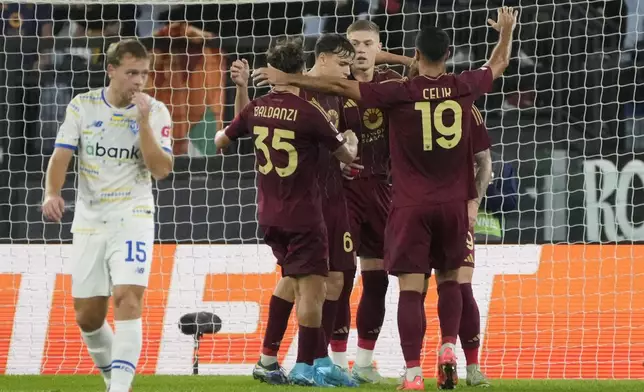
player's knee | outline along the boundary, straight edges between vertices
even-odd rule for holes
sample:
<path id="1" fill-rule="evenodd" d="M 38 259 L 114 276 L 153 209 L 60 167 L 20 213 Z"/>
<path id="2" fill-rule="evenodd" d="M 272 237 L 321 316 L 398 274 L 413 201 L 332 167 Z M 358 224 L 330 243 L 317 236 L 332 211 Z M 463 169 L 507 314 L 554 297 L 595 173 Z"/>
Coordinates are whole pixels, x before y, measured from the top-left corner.
<path id="1" fill-rule="evenodd" d="M 296 297 L 295 292 L 295 286 L 294 279 L 289 277 L 282 277 L 278 283 L 274 291 L 274 295 L 289 302 L 294 302 Z"/>
<path id="2" fill-rule="evenodd" d="M 460 267 L 459 269 L 451 270 L 447 270 L 435 271 L 437 286 L 441 284 L 446 282 L 453 281 L 458 282 L 459 271 Z"/>
<path id="3" fill-rule="evenodd" d="M 361 258 L 360 261 L 361 271 L 365 271 L 384 270 L 384 260 L 380 259 L 372 258 Z"/>
<path id="4" fill-rule="evenodd" d="M 105 320 L 105 316 L 100 312 L 96 312 L 86 308 L 87 309 L 77 310 L 75 312 L 76 323 L 83 332 L 92 332 L 98 330 L 104 324 Z"/>
<path id="5" fill-rule="evenodd" d="M 133 286 L 123 286 L 115 288 L 113 296 L 115 315 L 117 319 L 124 320 L 140 318 L 142 313 L 142 301 L 144 289 L 143 287 Z"/>
<path id="6" fill-rule="evenodd" d="M 459 284 L 462 284 L 471 283 L 473 279 L 474 268 L 470 267 L 463 267 L 459 268 L 458 273 L 457 280 Z"/>
<path id="7" fill-rule="evenodd" d="M 326 286 L 324 277 L 311 275 L 297 279 L 297 315 L 299 324 L 308 327 L 320 327 L 322 316 L 322 308 L 324 300 L 326 296 Z"/>
<path id="8" fill-rule="evenodd" d="M 338 300 L 341 294 L 344 284 L 344 272 L 333 271 L 328 273 L 329 274 L 326 280 L 326 299 L 333 301 Z"/>
<path id="9" fill-rule="evenodd" d="M 109 297 L 94 297 L 92 298 L 74 298 L 74 305 L 76 323 L 83 332 L 91 332 L 100 328 L 103 324 L 107 314 L 108 303 Z"/>
<path id="10" fill-rule="evenodd" d="M 424 288 L 425 276 L 426 275 L 414 273 L 412 274 L 402 274 L 398 276 L 399 280 L 400 291 L 416 291 L 422 293 Z"/>

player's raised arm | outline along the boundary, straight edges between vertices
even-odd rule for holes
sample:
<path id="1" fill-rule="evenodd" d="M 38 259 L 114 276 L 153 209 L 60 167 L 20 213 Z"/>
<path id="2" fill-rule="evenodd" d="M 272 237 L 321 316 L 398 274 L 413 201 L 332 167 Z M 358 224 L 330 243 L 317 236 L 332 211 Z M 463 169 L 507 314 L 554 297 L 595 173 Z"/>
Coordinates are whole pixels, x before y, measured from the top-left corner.
<path id="1" fill-rule="evenodd" d="M 78 99 L 73 99 L 67 107 L 65 120 L 59 130 L 55 143 L 55 149 L 49 161 L 46 173 L 45 182 L 45 193 L 42 210 L 45 217 L 53 221 L 60 221 L 64 212 L 64 201 L 61 195 L 61 191 L 63 186 L 71 159 L 79 144 L 81 127 L 81 118 L 82 114 L 80 105 Z"/>
<path id="2" fill-rule="evenodd" d="M 250 101 L 248 90 L 248 81 L 250 74 L 248 63 L 246 59 L 242 59 L 234 61 L 230 68 L 231 76 L 232 81 L 236 84 L 236 92 L 234 106 L 234 112 L 237 116 Z"/>
<path id="3" fill-rule="evenodd" d="M 253 79 L 258 86 L 264 86 L 268 85 L 279 86 L 284 86 L 288 85 L 319 92 L 347 97 L 356 100 L 361 100 L 360 84 L 359 82 L 342 78 L 318 76 L 314 77 L 298 74 L 292 74 L 283 72 L 269 65 L 268 67 L 259 68 L 253 71 L 252 75 Z"/>
<path id="4" fill-rule="evenodd" d="M 490 26 L 499 32 L 499 40 L 492 52 L 489 59 L 484 66 L 490 68 L 494 79 L 501 76 L 509 64 L 512 45 L 512 38 L 513 32 L 516 26 L 518 12 L 511 7 L 502 7 L 498 9 L 497 20 L 487 19 Z"/>
<path id="5" fill-rule="evenodd" d="M 478 215 L 479 207 L 483 198 L 486 194 L 492 175 L 492 162 L 490 150 L 490 141 L 484 121 L 483 117 L 479 110 L 473 105 L 471 111 L 472 118 L 471 122 L 472 130 L 472 145 L 474 154 L 475 166 L 475 182 L 477 198 L 468 201 L 468 215 L 470 223 L 470 227 L 474 227 Z"/>
<path id="6" fill-rule="evenodd" d="M 170 132 L 171 128 L 171 122 L 170 115 L 165 106 L 160 106 L 155 110 L 153 119 L 151 121 L 151 101 L 150 97 L 142 93 L 134 93 L 133 102 L 138 107 L 138 116 L 137 120 L 139 127 L 140 148 L 144 163 L 154 178 L 158 180 L 162 179 L 168 176 L 172 169 L 173 163 Z M 159 134 L 161 138 L 161 142 L 159 142 Z"/>
<path id="7" fill-rule="evenodd" d="M 473 105 L 471 110 L 472 118 L 471 124 L 472 126 L 472 143 L 477 171 L 476 171 L 475 182 L 478 196 L 476 200 L 479 205 L 482 199 L 485 195 L 492 175 L 492 162 L 490 150 L 490 139 L 481 113 L 476 106 Z"/>

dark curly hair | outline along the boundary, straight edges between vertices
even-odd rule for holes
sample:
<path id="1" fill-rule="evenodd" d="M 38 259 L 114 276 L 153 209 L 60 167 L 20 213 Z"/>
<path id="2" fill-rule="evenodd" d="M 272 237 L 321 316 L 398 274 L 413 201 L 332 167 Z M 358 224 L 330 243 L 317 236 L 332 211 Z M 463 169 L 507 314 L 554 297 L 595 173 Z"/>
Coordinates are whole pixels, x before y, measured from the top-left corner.
<path id="1" fill-rule="evenodd" d="M 302 39 L 300 38 L 287 37 L 278 39 L 274 45 L 266 53 L 268 63 L 272 66 L 286 73 L 301 73 L 305 68 L 305 62 L 306 62 Z"/>

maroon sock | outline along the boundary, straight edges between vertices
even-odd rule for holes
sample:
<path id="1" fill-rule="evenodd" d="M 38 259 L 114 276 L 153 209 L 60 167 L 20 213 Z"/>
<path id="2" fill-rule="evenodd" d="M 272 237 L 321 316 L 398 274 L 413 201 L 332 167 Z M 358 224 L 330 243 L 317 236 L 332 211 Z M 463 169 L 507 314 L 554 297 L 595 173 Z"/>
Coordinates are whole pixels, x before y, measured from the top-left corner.
<path id="1" fill-rule="evenodd" d="M 334 352 L 346 352 L 347 343 L 351 322 L 350 298 L 353 287 L 356 270 L 344 271 L 344 284 L 337 306 L 336 317 L 330 342 L 332 348 Z M 343 346 L 345 350 L 341 350 Z"/>
<path id="2" fill-rule="evenodd" d="M 327 343 L 331 338 L 332 333 L 333 335 L 333 329 L 335 322 L 337 311 L 338 301 L 325 300 L 323 304 L 322 315 L 322 326 L 325 336 Z"/>
<path id="3" fill-rule="evenodd" d="M 449 343 L 455 344 L 460 325 L 463 303 L 459 285 L 457 281 L 449 281 L 441 283 L 438 287 L 438 313 L 440 324 L 442 339 L 442 344 Z"/>
<path id="4" fill-rule="evenodd" d="M 263 342 L 262 353 L 269 356 L 277 356 L 280 346 L 287 328 L 291 312 L 294 304 L 274 295 L 270 298 L 269 307 L 269 315 Z"/>
<path id="5" fill-rule="evenodd" d="M 422 294 L 416 291 L 401 291 L 398 306 L 398 325 L 402 349 L 407 368 L 411 368 L 420 366 L 420 359 L 423 335 L 421 319 L 422 319 Z"/>
<path id="6" fill-rule="evenodd" d="M 471 283 L 460 284 L 460 289 L 462 297 L 463 305 L 461 320 L 460 324 L 459 335 L 465 356 L 467 365 L 478 364 L 478 358 L 480 343 L 480 315 L 478 306 L 474 297 Z"/>
<path id="7" fill-rule="evenodd" d="M 385 312 L 385 300 L 388 284 L 388 275 L 384 270 L 362 271 L 363 289 L 357 312 L 356 321 L 359 340 L 358 346 L 362 348 L 372 350 L 379 335 L 384 320 Z"/>
<path id="8" fill-rule="evenodd" d="M 328 341 L 323 327 L 318 328 L 318 333 L 317 344 L 315 348 L 314 359 L 323 358 L 328 357 Z"/>
<path id="9" fill-rule="evenodd" d="M 299 324 L 298 339 L 298 350 L 296 362 L 299 363 L 304 363 L 312 365 L 320 347 L 318 343 L 323 334 L 322 329 L 318 327 L 319 328 L 306 327 Z"/>

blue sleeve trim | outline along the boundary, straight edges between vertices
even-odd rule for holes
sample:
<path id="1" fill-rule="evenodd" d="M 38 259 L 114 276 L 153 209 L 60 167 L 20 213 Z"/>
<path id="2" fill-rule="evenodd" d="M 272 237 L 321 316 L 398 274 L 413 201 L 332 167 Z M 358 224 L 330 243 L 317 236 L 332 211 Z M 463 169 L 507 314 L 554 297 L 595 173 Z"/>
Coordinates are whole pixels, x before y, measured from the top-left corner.
<path id="1" fill-rule="evenodd" d="M 75 151 L 77 150 L 77 146 L 76 146 L 69 144 L 59 143 L 55 143 L 55 148 L 62 148 L 69 149 Z"/>

